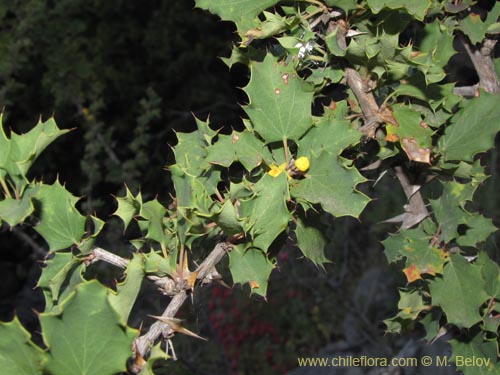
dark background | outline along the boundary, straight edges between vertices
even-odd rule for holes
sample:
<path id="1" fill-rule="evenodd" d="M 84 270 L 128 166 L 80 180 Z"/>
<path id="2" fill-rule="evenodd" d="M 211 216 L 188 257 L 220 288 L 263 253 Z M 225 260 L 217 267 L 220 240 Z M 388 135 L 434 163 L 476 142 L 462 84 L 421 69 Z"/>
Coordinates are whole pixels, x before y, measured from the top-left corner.
<path id="1" fill-rule="evenodd" d="M 79 207 L 84 213 L 95 213 L 109 222 L 100 240 L 102 246 L 114 251 L 129 248 L 120 222 L 109 216 L 116 208 L 112 195 L 124 195 L 124 181 L 135 194 L 140 189 L 145 201 L 156 196 L 166 204 L 172 189 L 168 174 L 163 168 L 174 162 L 170 146 L 176 143 L 175 131 L 187 132 L 195 129 L 194 115 L 205 120 L 209 114 L 214 129 L 240 127 L 243 113 L 239 105 L 247 99 L 241 90 L 248 80 L 247 69 L 238 65 L 229 70 L 217 57 L 228 56 L 237 38 L 233 25 L 198 9 L 189 0 L 147 1 L 116 0 L 111 2 L 93 0 L 11 0 L 0 3 L 0 104 L 4 109 L 4 127 L 20 133 L 31 129 L 39 119 L 54 115 L 59 127 L 75 129 L 56 141 L 42 156 L 31 171 L 32 176 L 51 183 L 58 177 L 74 195 L 84 196 Z M 372 202 L 360 221 L 347 218 L 336 220 L 327 233 L 331 242 L 327 256 L 334 261 L 323 270 L 316 268 L 291 246 L 284 249 L 279 257 L 277 271 L 273 272 L 267 301 L 251 298 L 246 288 L 229 289 L 218 286 L 201 291 L 195 298 L 195 303 L 181 311 L 188 327 L 210 339 L 209 344 L 181 337 L 174 339 L 179 362 L 160 365 L 172 374 L 281 374 L 296 367 L 297 356 L 339 353 L 356 355 L 391 356 L 400 353 L 414 356 L 428 349 L 446 355 L 446 346 L 438 344 L 430 349 L 417 340 L 422 334 L 420 327 L 410 327 L 410 333 L 399 337 L 385 336 L 382 320 L 395 314 L 397 307 L 397 287 L 406 283 L 398 267 L 388 268 L 379 240 L 390 227 L 377 223 L 398 213 L 404 201 L 403 192 L 390 190 L 392 176 L 387 176 L 372 190 L 368 185 L 365 190 L 372 196 L 384 196 L 383 204 Z M 0 320 L 8 321 L 16 312 L 37 341 L 38 324 L 33 309 L 43 311 L 43 297 L 34 287 L 46 249 L 44 243 L 28 225 L 12 231 L 4 226 L 0 234 Z M 483 158 L 493 176 L 479 191 L 477 208 L 497 221 L 499 212 L 497 151 L 493 150 Z M 160 313 L 169 301 L 146 286 L 141 299 L 135 308 L 133 325 L 138 326 L 145 315 Z M 496 247 L 494 237 L 485 246 Z M 110 269 L 100 269 L 110 279 Z M 467 71 L 467 63 L 459 68 Z"/>

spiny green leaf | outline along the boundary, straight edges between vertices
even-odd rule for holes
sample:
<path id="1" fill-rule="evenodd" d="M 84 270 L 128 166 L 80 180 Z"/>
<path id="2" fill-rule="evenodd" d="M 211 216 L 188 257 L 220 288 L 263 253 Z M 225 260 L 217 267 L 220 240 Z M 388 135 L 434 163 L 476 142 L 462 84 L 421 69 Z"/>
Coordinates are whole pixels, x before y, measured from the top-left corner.
<path id="1" fill-rule="evenodd" d="M 442 316 L 442 313 L 440 309 L 434 309 L 431 311 L 418 321 L 422 324 L 425 330 L 426 334 L 424 338 L 426 341 L 430 342 L 438 336 L 440 332 L 440 320 Z"/>
<path id="2" fill-rule="evenodd" d="M 268 260 L 264 253 L 257 249 L 252 248 L 246 251 L 245 251 L 243 243 L 234 247 L 229 254 L 229 267 L 233 278 L 233 282 L 242 284 L 249 283 L 252 292 L 260 295 L 266 297 L 268 280 L 272 270 L 274 269 L 274 265 Z"/>
<path id="3" fill-rule="evenodd" d="M 108 300 L 108 290 L 96 281 L 92 281 L 80 285 L 71 297 L 65 301 L 60 314 L 44 313 L 40 315 L 43 337 L 49 351 L 49 358 L 46 368 L 52 375 L 80 375 L 84 374 L 107 375 L 126 371 L 126 362 L 130 355 L 130 350 L 135 332 L 128 328 L 124 329 L 120 324 L 120 318 L 111 306 Z"/>
<path id="4" fill-rule="evenodd" d="M 422 295 L 419 290 L 399 290 L 400 298 L 398 305 L 399 311 L 397 315 L 384 321 L 387 327 L 388 332 L 398 333 L 405 322 L 407 324 L 409 323 L 405 321 L 411 321 L 416 320 L 420 313 L 430 309 L 430 307 L 424 303 Z"/>
<path id="5" fill-rule="evenodd" d="M 500 107 L 498 104 L 498 94 L 489 94 L 482 91 L 480 97 L 465 101 L 460 111 L 454 117 L 453 123 L 445 129 L 445 134 L 440 138 L 439 145 L 440 151 L 444 157 L 445 161 L 454 160 L 462 160 L 472 162 L 474 157 L 477 153 L 484 152 L 493 147 L 495 134 L 500 130 Z"/>
<path id="6" fill-rule="evenodd" d="M 418 20 L 423 21 L 427 11 L 431 5 L 431 1 L 416 1 L 394 0 L 367 0 L 367 4 L 375 14 L 380 12 L 385 7 L 392 9 L 396 9 L 405 8 L 411 15 L 415 16 Z"/>
<path id="7" fill-rule="evenodd" d="M 457 243 L 462 246 L 476 246 L 478 243 L 486 241 L 491 234 L 497 231 L 498 228 L 496 228 L 491 219 L 485 217 L 480 214 L 474 213 L 470 214 L 466 214 L 464 217 L 464 222 L 467 227 L 465 234 L 458 237 L 457 239 Z"/>
<path id="8" fill-rule="evenodd" d="M 54 255 L 54 257 L 45 261 L 45 267 L 43 268 L 41 276 L 37 284 L 38 287 L 50 290 L 50 304 L 59 301 L 60 290 L 67 279 L 68 275 L 71 275 L 75 270 L 75 266 L 81 262 L 70 252 L 68 253 L 63 253 L 59 252 Z"/>
<path id="9" fill-rule="evenodd" d="M 488 297 L 485 291 L 485 282 L 481 275 L 481 267 L 469 263 L 463 256 L 453 253 L 450 257 L 450 261 L 445 267 L 443 273 L 442 278 L 436 278 L 429 283 L 429 287 L 432 298 L 432 304 L 441 307 L 446 315 L 448 324 L 453 324 L 460 328 L 469 328 L 481 320 L 479 310 L 482 304 L 485 303 Z"/>
<path id="10" fill-rule="evenodd" d="M 140 210 L 139 215 L 148 221 L 147 228 L 146 238 L 154 240 L 165 245 L 167 244 L 167 240 L 164 227 L 163 226 L 163 222 L 167 209 L 156 199 L 143 204 Z"/>
<path id="11" fill-rule="evenodd" d="M 356 185 L 366 180 L 361 175 L 354 167 L 348 168 L 344 167 L 337 156 L 324 151 L 323 150 L 317 158 L 311 158 L 311 166 L 304 179 L 295 181 L 291 185 L 291 195 L 297 199 L 305 201 L 313 204 L 320 203 L 324 210 L 335 216 L 348 216 L 358 217 L 370 199 L 361 193 L 356 191 Z"/>
<path id="12" fill-rule="evenodd" d="M 305 214 L 307 215 L 297 217 L 296 235 L 297 239 L 297 245 L 305 256 L 318 266 L 324 268 L 324 263 L 330 263 L 332 262 L 325 257 L 324 250 L 327 242 L 323 234 L 322 227 L 318 215 L 314 215 L 311 211 Z"/>
<path id="13" fill-rule="evenodd" d="M 465 17 L 459 20 L 459 25 L 464 34 L 468 36 L 473 45 L 482 42 L 487 32 L 491 32 L 490 31 L 489 27 L 496 23 L 500 14 L 500 3 L 496 2 L 493 8 L 489 12 L 484 22 L 481 18 L 481 15 L 471 12 Z"/>
<path id="14" fill-rule="evenodd" d="M 148 253 L 143 254 L 144 258 L 144 272 L 158 274 L 163 276 L 166 275 L 172 275 L 176 269 L 177 265 L 177 249 L 171 249 L 169 253 L 167 258 L 164 257 L 157 252 L 152 250 Z"/>
<path id="15" fill-rule="evenodd" d="M 286 205 L 286 200 L 288 197 L 288 187 L 286 174 L 283 173 L 276 177 L 266 174 L 253 186 L 254 196 L 250 199 L 241 201 L 240 209 L 240 217 L 248 217 L 250 222 L 243 227 L 249 228 L 253 239 L 252 245 L 266 252 L 271 244 L 276 238 L 281 233 L 287 228 L 291 216 Z"/>
<path id="16" fill-rule="evenodd" d="M 477 186 L 470 184 L 462 184 L 455 181 L 452 181 L 443 183 L 443 193 L 438 199 L 430 200 L 431 205 L 441 231 L 440 236 L 441 241 L 449 242 L 450 241 L 458 236 L 457 227 L 465 222 L 471 215 L 465 211 L 465 205 L 467 201 L 471 201 Z"/>
<path id="17" fill-rule="evenodd" d="M 23 194 L 21 199 L 6 198 L 0 202 L 0 219 L 5 221 L 12 227 L 13 227 L 23 222 L 34 210 L 33 204 L 29 195 Z"/>
<path id="18" fill-rule="evenodd" d="M 222 19 L 236 23 L 239 32 L 242 34 L 252 27 L 254 18 L 264 10 L 276 4 L 280 0 L 199 0 L 195 1 L 197 7 L 209 10 L 211 13 L 216 14 Z"/>
<path id="19" fill-rule="evenodd" d="M 218 141 L 213 145 L 206 148 L 208 162 L 220 165 L 228 168 L 234 161 L 240 161 L 247 171 L 250 171 L 261 164 L 264 161 L 268 162 L 272 160 L 271 154 L 265 145 L 253 134 L 246 130 L 242 132 L 233 131 L 232 135 L 219 135 Z"/>
<path id="20" fill-rule="evenodd" d="M 312 128 L 298 141 L 299 151 L 298 156 L 305 156 L 310 157 L 319 155 L 323 149 L 334 155 L 340 155 L 345 148 L 357 144 L 360 139 L 360 132 L 350 127 L 350 121 L 344 120 L 338 120 L 336 116 L 338 110 L 333 110 L 325 106 L 324 114 Z"/>
<path id="21" fill-rule="evenodd" d="M 252 62 L 251 67 L 251 79 L 245 90 L 249 97 L 250 103 L 245 109 L 252 123 L 254 128 L 267 143 L 285 140 L 297 140 L 312 125 L 311 106 L 313 95 L 312 86 L 299 77 L 292 65 L 277 61 L 272 55 L 268 54 L 262 63 Z"/>
<path id="22" fill-rule="evenodd" d="M 327 5 L 337 7 L 342 9 L 347 12 L 347 11 L 351 10 L 356 9 L 359 7 L 358 2 L 357 0 L 326 0 L 325 2 Z"/>
<path id="23" fill-rule="evenodd" d="M 452 351 L 451 360 L 464 375 L 500 375 L 500 364 L 498 361 L 498 344 L 496 340 L 492 341 L 487 341 L 483 340 L 481 331 L 471 341 L 467 342 L 466 341 L 450 340 Z"/>
<path id="24" fill-rule="evenodd" d="M 37 125 L 27 133 L 19 135 L 12 132 L 9 140 L 5 134 L 2 121 L 3 115 L 0 115 L 0 148 L 2 151 L 0 154 L 0 178 L 4 179 L 7 175 L 14 186 L 17 195 L 21 195 L 23 189 L 27 183 L 26 175 L 29 169 L 44 149 L 60 136 L 71 130 L 62 130 L 58 128 L 53 117 L 44 122 L 39 121 Z"/>
<path id="25" fill-rule="evenodd" d="M 432 141 L 431 137 L 433 133 L 432 129 L 422 123 L 421 114 L 411 109 L 408 105 L 394 105 L 393 117 L 398 124 L 387 124 L 387 140 L 392 137 L 391 141 L 400 140 L 402 148 L 406 153 L 409 159 L 414 161 L 430 163 L 430 154 L 432 145 Z"/>
<path id="26" fill-rule="evenodd" d="M 225 235 L 230 236 L 240 233 L 244 233 L 243 222 L 244 219 L 239 218 L 238 213 L 233 203 L 228 198 L 224 203 L 220 209 L 220 211 L 216 212 L 213 219 L 217 224 L 223 230 Z"/>
<path id="27" fill-rule="evenodd" d="M 79 199 L 66 190 L 57 180 L 52 185 L 48 185 L 40 183 L 37 193 L 32 197 L 36 201 L 37 209 L 36 215 L 39 219 L 39 223 L 34 228 L 47 242 L 51 251 L 55 251 L 67 248 L 72 245 L 78 245 L 84 235 L 85 217 L 80 214 L 76 208 L 75 205 Z"/>
<path id="28" fill-rule="evenodd" d="M 499 265 L 495 262 L 484 252 L 479 252 L 478 257 L 475 263 L 476 265 L 481 267 L 481 274 L 485 282 L 485 290 L 489 297 L 499 299 L 500 297 L 500 269 Z"/>
<path id="29" fill-rule="evenodd" d="M 115 197 L 118 204 L 116 211 L 112 214 L 119 217 L 123 221 L 124 225 L 124 230 L 126 230 L 129 224 L 133 217 L 137 215 L 142 205 L 142 197 L 140 191 L 135 198 L 126 185 L 126 191 L 125 196 L 121 197 Z"/>
<path id="30" fill-rule="evenodd" d="M 134 254 L 133 258 L 130 260 L 125 272 L 126 276 L 124 281 L 118 284 L 116 293 L 109 293 L 109 302 L 114 309 L 119 315 L 121 320 L 121 324 L 126 325 L 131 311 L 139 293 L 145 273 L 144 270 L 144 260 L 142 256 L 138 254 Z"/>
<path id="31" fill-rule="evenodd" d="M 81 242 L 78 246 L 78 248 L 80 251 L 81 255 L 89 254 L 92 250 L 99 234 L 102 230 L 105 224 L 104 221 L 95 216 L 91 215 L 89 218 L 92 226 L 86 236 Z M 90 223 L 87 221 L 88 225 Z"/>
<path id="32" fill-rule="evenodd" d="M 12 321 L 7 323 L 0 322 L 0 367 L 5 374 L 26 375 L 35 375 L 42 374 L 42 365 L 46 360 L 46 356 L 44 352 L 30 341 L 30 334 L 22 325 L 16 316 Z"/>
<path id="33" fill-rule="evenodd" d="M 386 256 L 389 262 L 393 262 L 402 258 L 406 258 L 405 267 L 403 271 L 410 282 L 420 279 L 423 274 L 437 275 L 443 272 L 443 268 L 448 259 L 447 253 L 430 243 L 433 236 L 426 233 L 420 227 L 412 230 L 403 230 L 398 234 L 389 236 L 383 243 Z"/>

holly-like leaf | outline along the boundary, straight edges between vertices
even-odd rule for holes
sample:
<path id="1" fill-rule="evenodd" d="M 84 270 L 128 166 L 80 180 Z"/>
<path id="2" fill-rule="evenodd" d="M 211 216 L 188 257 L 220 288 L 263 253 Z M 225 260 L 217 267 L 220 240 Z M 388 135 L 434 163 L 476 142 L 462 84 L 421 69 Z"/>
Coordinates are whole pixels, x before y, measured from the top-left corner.
<path id="1" fill-rule="evenodd" d="M 135 253 L 133 257 L 130 261 L 125 272 L 126 276 L 124 281 L 118 284 L 116 293 L 109 293 L 109 301 L 114 310 L 119 314 L 122 324 L 126 325 L 131 311 L 139 293 L 145 273 L 144 270 L 144 260 L 142 256 Z"/>
<path id="2" fill-rule="evenodd" d="M 387 124 L 387 140 L 394 141 L 400 140 L 403 149 L 410 160 L 419 162 L 430 163 L 430 156 L 432 144 L 431 136 L 433 132 L 423 121 L 419 112 L 413 110 L 408 106 L 403 104 L 394 106 L 393 116 L 396 121 L 394 124 Z"/>
<path id="3" fill-rule="evenodd" d="M 61 288 L 67 279 L 75 270 L 75 266 L 81 262 L 70 252 L 66 253 L 59 252 L 54 255 L 54 257 L 45 261 L 45 266 L 42 271 L 41 277 L 38 281 L 37 286 L 43 289 L 47 289 L 50 293 L 45 296 L 50 298 L 49 304 L 53 304 L 59 301 L 60 291 Z M 48 309 L 44 310 L 48 312 Z"/>
<path id="4" fill-rule="evenodd" d="M 123 221 L 124 225 L 124 231 L 126 230 L 130 222 L 139 212 L 141 208 L 142 204 L 142 196 L 140 192 L 134 198 L 134 196 L 127 186 L 125 186 L 126 190 L 125 196 L 121 197 L 115 197 L 118 204 L 116 211 L 112 214 L 119 217 Z"/>
<path id="5" fill-rule="evenodd" d="M 461 184 L 455 181 L 451 181 L 443 183 L 443 193 L 438 199 L 430 200 L 434 215 L 436 217 L 440 230 L 440 240 L 446 242 L 450 241 L 458 236 L 457 227 L 461 224 L 465 223 L 466 217 L 470 215 L 465 212 L 464 208 L 467 201 L 471 201 L 476 187 L 471 184 Z"/>
<path id="6" fill-rule="evenodd" d="M 172 251 L 168 253 L 167 259 L 155 251 L 151 251 L 148 253 L 143 254 L 144 258 L 144 272 L 148 273 L 152 273 L 163 276 L 166 275 L 173 275 L 177 267 L 177 263 L 178 253 L 177 249 L 173 249 Z"/>
<path id="7" fill-rule="evenodd" d="M 243 223 L 243 219 L 239 219 L 238 213 L 233 203 L 228 198 L 224 203 L 219 211 L 214 214 L 213 219 L 228 237 L 229 236 L 244 232 Z"/>
<path id="8" fill-rule="evenodd" d="M 242 284 L 249 283 L 252 293 L 255 293 L 265 297 L 267 292 L 267 286 L 270 275 L 275 266 L 269 261 L 264 253 L 258 249 L 252 248 L 245 251 L 244 244 L 239 245 L 234 247 L 229 254 L 229 266 L 234 283 L 238 283 Z"/>
<path id="9" fill-rule="evenodd" d="M 478 257 L 475 263 L 476 265 L 481 267 L 481 274 L 485 282 L 485 290 L 489 297 L 499 299 L 500 297 L 500 268 L 498 264 L 489 258 L 489 256 L 484 252 L 479 252 Z"/>
<path id="10" fill-rule="evenodd" d="M 422 324 L 425 330 L 426 334 L 424 338 L 426 341 L 431 342 L 440 334 L 440 320 L 442 316 L 442 313 L 440 309 L 434 309 L 431 311 L 418 321 Z"/>
<path id="11" fill-rule="evenodd" d="M 498 229 L 493 223 L 491 219 L 485 217 L 479 214 L 466 214 L 464 217 L 464 222 L 467 227 L 465 234 L 458 237 L 457 239 L 457 243 L 462 246 L 476 246 L 478 243 L 486 241 L 488 237 Z"/>
<path id="12" fill-rule="evenodd" d="M 358 217 L 370 199 L 356 190 L 356 185 L 365 181 L 364 177 L 353 167 L 349 168 L 345 167 L 341 164 L 340 158 L 323 150 L 317 158 L 311 158 L 310 168 L 303 179 L 295 181 L 291 187 L 291 195 L 298 200 L 316 204 L 321 204 L 324 210 L 335 216 L 348 216 Z"/>
<path id="13" fill-rule="evenodd" d="M 85 237 L 78 246 L 78 248 L 80 251 L 81 255 L 86 255 L 90 253 L 93 249 L 96 241 L 99 234 L 102 230 L 105 224 L 104 221 L 95 216 L 91 215 L 88 219 L 87 224 L 91 224 L 91 228 L 88 231 Z"/>
<path id="14" fill-rule="evenodd" d="M 402 230 L 399 234 L 390 236 L 383 242 L 386 256 L 389 262 L 393 262 L 402 258 L 406 258 L 405 267 L 403 270 L 409 282 L 421 279 L 423 274 L 437 275 L 443 272 L 443 268 L 448 259 L 447 253 L 430 243 L 433 236 L 427 234 L 420 227 L 412 230 Z"/>
<path id="15" fill-rule="evenodd" d="M 16 316 L 12 321 L 7 323 L 0 322 L 0 367 L 5 374 L 28 375 L 35 375 L 42 374 L 42 364 L 46 361 L 46 356 L 43 350 L 42 350 L 31 342 L 29 333 L 22 325 Z"/>
<path id="16" fill-rule="evenodd" d="M 146 238 L 154 240 L 160 243 L 166 244 L 167 241 L 164 227 L 163 226 L 163 222 L 167 209 L 156 199 L 143 204 L 140 210 L 139 215 L 148 221 L 147 228 Z"/>
<path id="17" fill-rule="evenodd" d="M 405 8 L 409 14 L 414 16 L 417 20 L 423 21 L 427 11 L 431 5 L 431 1 L 418 1 L 410 2 L 402 0 L 367 0 L 367 4 L 375 14 L 380 12 L 384 8 L 396 9 Z"/>
<path id="18" fill-rule="evenodd" d="M 240 217 L 249 217 L 249 222 L 244 227 L 250 229 L 250 233 L 252 237 L 252 246 L 256 247 L 265 252 L 280 233 L 281 233 L 287 228 L 291 215 L 287 208 L 285 200 L 289 197 L 286 173 L 283 173 L 276 177 L 266 174 L 253 186 L 254 197 L 242 201 L 239 209 L 240 213 Z"/>
<path id="19" fill-rule="evenodd" d="M 489 27 L 495 24 L 498 19 L 500 15 L 500 3 L 496 2 L 493 8 L 489 12 L 484 22 L 481 18 L 481 15 L 471 12 L 465 17 L 459 20 L 459 25 L 461 30 L 468 36 L 473 45 L 482 42 L 487 32 L 490 32 Z"/>
<path id="20" fill-rule="evenodd" d="M 481 331 L 469 342 L 454 340 L 450 340 L 452 351 L 452 355 L 450 359 L 456 365 L 458 370 L 462 371 L 464 375 L 495 375 L 500 374 L 500 364 L 498 361 L 498 344 L 496 340 L 492 341 L 487 341 L 483 340 Z"/>
<path id="21" fill-rule="evenodd" d="M 20 195 L 27 182 L 26 175 L 29 169 L 44 149 L 60 136 L 71 130 L 62 130 L 58 128 L 53 117 L 44 122 L 39 121 L 37 125 L 27 133 L 19 135 L 12 132 L 9 140 L 5 133 L 3 127 L 2 119 L 3 115 L 0 115 L 0 148 L 2 151 L 0 154 L 0 180 L 8 176 L 17 194 Z"/>
<path id="22" fill-rule="evenodd" d="M 456 254 L 451 254 L 450 261 L 444 268 L 442 277 L 432 280 L 429 285 L 433 305 L 441 307 L 446 315 L 448 324 L 453 324 L 460 328 L 469 328 L 481 320 L 479 312 L 480 307 L 488 298 L 485 289 L 485 282 L 481 275 L 481 267 L 469 263 L 463 256 Z"/>
<path id="23" fill-rule="evenodd" d="M 213 179 L 217 176 L 206 172 L 210 169 L 210 165 L 206 159 L 206 149 L 211 143 L 217 132 L 211 129 L 208 121 L 205 122 L 195 118 L 197 125 L 197 130 L 190 133 L 176 133 L 178 141 L 177 145 L 173 149 L 176 160 L 176 165 L 186 173 L 193 176 L 198 177 L 207 185 L 207 189 L 212 195 L 219 179 Z"/>
<path id="24" fill-rule="evenodd" d="M 333 110 L 325 106 L 324 114 L 310 130 L 298 141 L 299 149 L 299 156 L 303 155 L 309 157 L 318 156 L 323 149 L 334 155 L 340 155 L 344 149 L 359 143 L 360 138 L 360 134 L 358 130 L 351 128 L 350 121 L 337 119 L 337 110 Z"/>
<path id="25" fill-rule="evenodd" d="M 343 9 L 346 12 L 350 10 L 357 9 L 359 6 L 357 0 L 326 0 L 325 3 L 330 6 L 332 6 Z"/>
<path id="26" fill-rule="evenodd" d="M 39 219 L 39 223 L 34 228 L 45 240 L 49 245 L 50 251 L 55 251 L 67 248 L 72 245 L 78 245 L 84 235 L 85 217 L 81 215 L 75 206 L 79 199 L 66 190 L 57 180 L 51 185 L 39 184 L 37 193 L 33 197 L 38 206 L 36 214 Z"/>
<path id="27" fill-rule="evenodd" d="M 332 262 L 325 257 L 324 250 L 327 242 L 323 234 L 320 221 L 318 216 L 308 212 L 307 215 L 297 217 L 296 235 L 297 239 L 297 244 L 304 255 L 316 265 L 324 268 L 324 263 L 330 263 Z"/>
<path id="28" fill-rule="evenodd" d="M 430 306 L 424 303 L 422 295 L 420 291 L 416 290 L 404 291 L 406 290 L 399 290 L 400 298 L 398 304 L 398 308 L 400 311 L 398 316 L 404 319 L 408 319 L 415 320 L 422 311 L 429 310 Z"/>
<path id="29" fill-rule="evenodd" d="M 242 132 L 233 131 L 232 135 L 220 135 L 217 141 L 214 145 L 207 147 L 207 162 L 217 164 L 228 168 L 234 161 L 240 161 L 247 171 L 250 171 L 261 164 L 264 161 L 269 162 L 273 159 L 266 146 L 253 134 L 246 130 Z"/>
<path id="30" fill-rule="evenodd" d="M 422 295 L 419 290 L 399 290 L 400 298 L 398 305 L 399 311 L 397 315 L 384 321 L 387 327 L 387 331 L 390 332 L 396 333 L 400 332 L 401 328 L 410 321 L 416 320 L 420 313 L 430 309 L 430 307 L 424 303 Z"/>
<path id="31" fill-rule="evenodd" d="M 481 97 L 465 101 L 459 113 L 454 116 L 453 123 L 445 129 L 445 134 L 440 138 L 439 145 L 440 151 L 444 157 L 445 161 L 454 160 L 460 160 L 472 162 L 474 157 L 477 153 L 484 152 L 493 147 L 495 134 L 500 130 L 500 107 L 498 104 L 498 95 L 481 92 Z"/>
<path id="32" fill-rule="evenodd" d="M 264 10 L 276 4 L 280 0 L 261 0 L 257 1 L 253 0 L 196 0 L 195 2 L 197 7 L 208 10 L 212 13 L 218 15 L 222 20 L 231 21 L 235 23 L 240 34 L 244 34 L 249 29 L 253 26 L 253 21 L 256 17 L 259 14 Z"/>
<path id="33" fill-rule="evenodd" d="M 5 221 L 12 227 L 13 227 L 21 223 L 34 211 L 34 207 L 32 203 L 30 195 L 23 194 L 21 199 L 6 198 L 0 202 L 0 219 Z"/>
<path id="34" fill-rule="evenodd" d="M 254 128 L 267 143 L 286 140 L 297 140 L 312 125 L 311 108 L 313 96 L 313 87 L 302 79 L 293 68 L 293 64 L 287 64 L 278 61 L 269 53 L 262 63 L 252 61 L 250 83 L 244 88 L 251 102 L 245 108 Z"/>
<path id="35" fill-rule="evenodd" d="M 119 317 L 110 304 L 108 298 L 108 290 L 96 281 L 92 281 L 80 285 L 71 297 L 64 302 L 61 313 L 42 313 L 40 317 L 44 341 L 49 351 L 49 358 L 46 368 L 52 375 L 79 375 L 83 374 L 108 375 L 126 371 L 126 362 L 130 355 L 130 349 L 135 331 L 121 326 Z"/>

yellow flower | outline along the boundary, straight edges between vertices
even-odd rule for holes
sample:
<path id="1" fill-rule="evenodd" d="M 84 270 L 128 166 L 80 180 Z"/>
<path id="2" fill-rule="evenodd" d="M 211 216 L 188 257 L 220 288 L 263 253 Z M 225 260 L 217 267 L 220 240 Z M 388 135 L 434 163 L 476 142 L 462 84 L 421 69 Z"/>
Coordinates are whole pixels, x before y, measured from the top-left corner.
<path id="1" fill-rule="evenodd" d="M 286 163 L 283 163 L 279 166 L 275 164 L 270 165 L 270 171 L 267 173 L 269 174 L 273 177 L 276 177 L 282 173 L 286 168 Z"/>
<path id="2" fill-rule="evenodd" d="M 310 165 L 310 162 L 308 158 L 303 156 L 304 157 L 300 157 L 296 160 L 295 161 L 295 167 L 301 172 L 305 172 L 309 169 Z"/>

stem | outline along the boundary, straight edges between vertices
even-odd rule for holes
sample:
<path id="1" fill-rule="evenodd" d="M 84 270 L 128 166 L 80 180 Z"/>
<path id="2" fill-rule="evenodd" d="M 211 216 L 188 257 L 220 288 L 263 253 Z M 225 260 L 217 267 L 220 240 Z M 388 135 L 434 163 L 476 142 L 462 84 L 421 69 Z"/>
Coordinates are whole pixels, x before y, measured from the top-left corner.
<path id="1" fill-rule="evenodd" d="M 129 263 L 129 260 L 121 257 L 108 251 L 98 247 L 95 247 L 90 255 L 86 257 L 85 261 L 88 265 L 100 260 L 116 266 L 123 269 L 126 269 Z"/>
<path id="2" fill-rule="evenodd" d="M 363 79 L 360 75 L 358 71 L 353 68 L 347 67 L 349 68 L 345 68 L 345 73 L 347 84 L 351 89 L 356 97 L 364 115 L 365 119 L 365 125 L 359 129 L 363 134 L 371 138 L 375 138 L 375 133 L 379 125 L 384 122 L 379 115 L 379 108 L 373 95 L 368 89 Z"/>
<path id="3" fill-rule="evenodd" d="M 6 197 L 11 198 L 12 198 L 12 196 L 9 191 L 5 181 L 1 176 L 0 179 L 0 185 L 1 185 L 3 190 Z"/>
<path id="4" fill-rule="evenodd" d="M 497 41 L 490 39 L 485 39 L 480 48 L 472 45 L 468 39 L 463 34 L 459 34 L 459 39 L 472 62 L 479 77 L 479 85 L 488 93 L 500 93 L 500 83 L 491 58 L 491 54 Z"/>
<path id="5" fill-rule="evenodd" d="M 288 147 L 287 140 L 286 138 L 283 138 L 283 143 L 285 154 L 285 162 L 288 167 L 289 161 L 289 151 Z"/>
<path id="6" fill-rule="evenodd" d="M 148 331 L 143 335 L 135 339 L 133 347 L 136 360 L 134 370 L 138 373 L 146 363 L 142 359 L 147 353 L 153 344 L 162 334 L 162 333 L 169 325 L 160 321 L 157 321 L 151 325 Z M 222 242 L 217 244 L 196 270 L 197 274 L 197 281 L 203 281 L 216 265 L 232 247 L 231 243 Z M 169 304 L 162 314 L 163 317 L 168 317 L 173 318 L 176 314 L 187 298 L 187 290 L 181 290 L 172 298 Z"/>
<path id="7" fill-rule="evenodd" d="M 419 223 L 426 218 L 429 214 L 420 192 L 420 185 L 415 185 L 411 184 L 405 172 L 401 166 L 395 166 L 394 168 L 397 177 L 403 189 L 408 200 L 408 204 L 405 208 L 405 214 L 403 217 L 401 229 L 408 229 Z"/>

